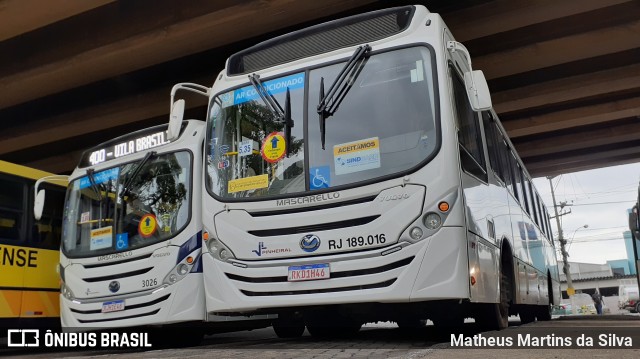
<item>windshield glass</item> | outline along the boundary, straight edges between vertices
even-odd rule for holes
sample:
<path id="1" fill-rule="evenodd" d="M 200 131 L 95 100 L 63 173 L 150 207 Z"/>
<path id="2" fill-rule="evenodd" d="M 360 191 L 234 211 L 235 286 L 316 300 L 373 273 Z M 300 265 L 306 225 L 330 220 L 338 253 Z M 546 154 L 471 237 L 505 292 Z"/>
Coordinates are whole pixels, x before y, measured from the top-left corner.
<path id="1" fill-rule="evenodd" d="M 191 154 L 185 151 L 151 157 L 131 179 L 141 161 L 132 162 L 88 175 L 77 179 L 68 185 L 63 224 L 63 252 L 69 257 L 91 257 L 135 249 L 166 240 L 174 236 L 187 225 L 190 215 L 191 169 Z M 128 188 L 124 188 L 124 183 L 129 183 Z"/>
<path id="2" fill-rule="evenodd" d="M 253 86 L 247 86 L 220 95 L 214 99 L 210 114 L 207 144 L 207 152 L 208 168 L 207 185 L 215 194 L 226 197 L 260 197 L 305 191 L 304 172 L 303 133 L 303 120 L 304 72 L 264 82 L 264 86 L 280 105 L 284 109 L 287 87 L 290 92 L 291 117 L 294 125 L 291 129 L 291 139 L 285 139 L 284 123 L 260 98 Z M 289 157 L 286 157 L 286 146 L 290 146 Z"/>
<path id="3" fill-rule="evenodd" d="M 320 124 L 317 108 L 320 97 L 320 82 L 323 77 L 326 92 L 344 66 L 345 61 L 265 82 L 266 86 L 282 106 L 285 102 L 284 93 L 290 83 L 292 116 L 296 126 L 292 128 L 291 155 L 288 159 L 278 147 L 285 142 L 283 127 L 250 86 L 245 87 L 219 95 L 211 104 L 208 134 L 208 167 L 207 186 L 214 194 L 224 197 L 264 197 L 324 189 L 357 183 L 403 172 L 414 167 L 433 154 L 437 146 L 434 76 L 431 53 L 427 47 L 414 47 L 394 50 L 369 56 L 350 89 L 333 115 L 325 118 L 326 145 L 322 150 Z M 308 96 L 304 98 L 304 83 L 308 86 Z M 305 156 L 308 160 L 308 170 L 304 163 Z"/>

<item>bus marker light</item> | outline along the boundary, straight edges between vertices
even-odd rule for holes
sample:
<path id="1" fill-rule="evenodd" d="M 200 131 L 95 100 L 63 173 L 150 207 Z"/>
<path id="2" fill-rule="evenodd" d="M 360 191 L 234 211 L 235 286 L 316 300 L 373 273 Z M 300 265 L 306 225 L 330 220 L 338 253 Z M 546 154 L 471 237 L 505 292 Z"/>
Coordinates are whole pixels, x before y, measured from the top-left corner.
<path id="1" fill-rule="evenodd" d="M 472 286 L 476 284 L 476 280 L 474 276 L 471 276 L 471 280 L 470 278 L 471 284 Z"/>
<path id="2" fill-rule="evenodd" d="M 438 207 L 441 212 L 446 212 L 448 211 L 450 207 L 448 203 L 444 201 L 439 203 Z"/>
<path id="3" fill-rule="evenodd" d="M 203 240 L 206 241 L 209 239 L 209 233 L 207 232 L 203 232 Z"/>
<path id="4" fill-rule="evenodd" d="M 186 258 L 186 262 L 189 264 L 192 264 L 194 260 L 193 257 L 189 256 Z"/>

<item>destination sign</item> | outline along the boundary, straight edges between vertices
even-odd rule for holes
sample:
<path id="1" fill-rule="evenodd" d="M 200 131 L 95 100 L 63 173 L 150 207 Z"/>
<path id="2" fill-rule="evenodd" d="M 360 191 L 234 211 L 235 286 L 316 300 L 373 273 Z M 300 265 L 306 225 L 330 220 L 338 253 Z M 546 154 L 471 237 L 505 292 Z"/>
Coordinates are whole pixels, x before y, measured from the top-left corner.
<path id="1" fill-rule="evenodd" d="M 80 162 L 80 167 L 84 167 L 93 166 L 105 162 L 121 158 L 161 146 L 171 143 L 167 138 L 166 124 L 133 133 L 107 142 L 102 145 L 87 151 L 83 155 Z"/>

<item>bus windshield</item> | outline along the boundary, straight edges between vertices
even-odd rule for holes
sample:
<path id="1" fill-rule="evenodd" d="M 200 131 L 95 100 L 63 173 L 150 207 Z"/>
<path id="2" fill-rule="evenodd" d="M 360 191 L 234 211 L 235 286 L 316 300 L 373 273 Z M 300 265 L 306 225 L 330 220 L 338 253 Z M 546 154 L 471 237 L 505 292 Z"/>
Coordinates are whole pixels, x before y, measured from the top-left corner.
<path id="1" fill-rule="evenodd" d="M 92 172 L 71 182 L 68 186 L 63 224 L 62 252 L 69 257 L 94 257 L 143 247 L 169 239 L 179 233 L 188 223 L 190 215 L 191 167 L 191 153 L 184 151 L 158 155 L 97 172 Z"/>
<path id="2" fill-rule="evenodd" d="M 370 55 L 365 61 L 339 106 L 325 121 L 326 144 L 323 150 L 321 141 L 322 135 L 317 107 L 321 94 L 321 80 L 326 87 L 335 81 L 346 62 L 340 62 L 265 81 L 264 85 L 279 104 L 290 104 L 293 123 L 290 139 L 286 138 L 283 122 L 279 120 L 250 85 L 220 94 L 214 98 L 211 104 L 207 134 L 207 187 L 212 193 L 224 198 L 251 198 L 280 196 L 355 184 L 365 181 L 402 173 L 415 167 L 433 154 L 437 148 L 435 83 L 431 52 L 428 47 L 418 46 L 398 49 Z M 284 98 L 288 88 L 290 93 L 290 102 Z M 287 157 L 286 146 L 291 146 Z M 305 85 L 309 92 L 305 98 Z"/>

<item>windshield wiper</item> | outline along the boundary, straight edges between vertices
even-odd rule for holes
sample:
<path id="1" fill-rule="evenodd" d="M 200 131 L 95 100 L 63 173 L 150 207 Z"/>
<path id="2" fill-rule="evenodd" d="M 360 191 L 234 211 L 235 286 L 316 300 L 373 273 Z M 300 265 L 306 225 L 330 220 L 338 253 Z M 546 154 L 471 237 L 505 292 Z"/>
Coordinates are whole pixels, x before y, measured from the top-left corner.
<path id="1" fill-rule="evenodd" d="M 91 169 L 87 169 L 86 173 L 92 189 L 98 198 L 99 201 L 102 201 L 103 197 L 101 190 L 99 189 L 94 177 L 95 171 L 94 169 L 90 168 Z"/>
<path id="2" fill-rule="evenodd" d="M 280 123 L 284 123 L 284 128 L 286 147 L 286 156 L 289 157 L 291 145 L 291 128 L 294 127 L 294 122 L 291 117 L 290 92 L 288 86 L 287 89 L 285 103 L 285 109 L 283 109 L 271 93 L 267 90 L 257 74 L 252 74 L 248 76 L 250 82 L 255 89 L 262 100 L 268 107 L 269 109 L 275 116 Z"/>
<path id="3" fill-rule="evenodd" d="M 371 50 L 371 45 L 365 45 L 357 48 L 353 55 L 344 66 L 330 87 L 326 95 L 324 93 L 324 78 L 321 78 L 320 83 L 319 103 L 317 107 L 317 112 L 319 116 L 322 149 L 325 150 L 325 124 L 326 118 L 334 114 L 359 75 L 367 60 L 367 55 Z"/>
<path id="4" fill-rule="evenodd" d="M 129 191 L 129 187 L 144 165 L 150 159 L 156 155 L 156 151 L 151 151 L 146 154 L 143 158 L 136 166 L 132 172 L 132 173 L 123 184 L 122 190 L 119 195 L 120 198 L 124 198 L 124 197 Z"/>

